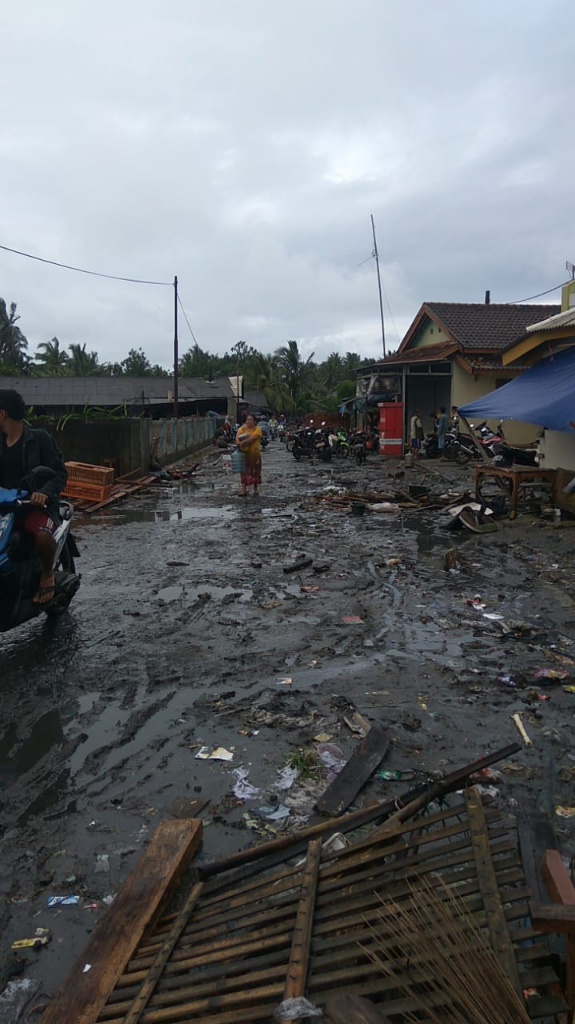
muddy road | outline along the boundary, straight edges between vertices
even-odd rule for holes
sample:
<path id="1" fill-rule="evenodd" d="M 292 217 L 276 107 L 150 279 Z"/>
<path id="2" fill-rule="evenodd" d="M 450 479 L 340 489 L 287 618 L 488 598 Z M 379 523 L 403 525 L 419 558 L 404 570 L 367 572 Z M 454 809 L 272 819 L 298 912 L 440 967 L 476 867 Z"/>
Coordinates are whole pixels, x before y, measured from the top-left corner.
<path id="1" fill-rule="evenodd" d="M 161 818 L 201 813 L 205 823 L 202 857 L 212 858 L 310 821 L 317 792 L 327 784 L 320 771 L 283 790 L 280 772 L 295 754 L 298 765 L 322 734 L 348 758 L 358 740 L 341 718 L 350 702 L 366 717 L 391 728 L 392 742 L 384 767 L 433 776 L 519 738 L 510 717 L 518 709 L 533 743 L 501 767 L 497 798 L 512 816 L 519 808 L 548 817 L 565 856 L 572 848 L 575 820 L 555 810 L 575 804 L 574 693 L 563 688 L 575 684 L 574 532 L 526 515 L 486 536 L 449 534 L 439 513 L 351 515 L 319 500 L 330 484 L 360 490 L 426 482 L 435 494 L 471 487 L 471 473 L 450 465 L 421 464 L 400 477 L 400 463 L 371 460 L 366 466 L 298 464 L 276 441 L 264 454 L 264 485 L 258 499 L 235 497 L 235 481 L 208 454 L 198 481 L 162 489 L 76 523 L 83 584 L 67 616 L 56 622 L 38 621 L 0 638 L 0 863 L 1 989 L 10 967 L 10 943 L 49 926 L 52 941 L 38 953 L 26 953 L 25 977 L 47 994 L 54 990 Z M 399 793 L 411 783 L 374 779 L 358 799 Z M 232 761 L 200 760 L 196 755 L 203 746 L 226 748 Z M 290 814 L 275 821 L 257 815 L 257 807 L 284 805 Z M 289 575 L 282 568 L 304 553 L 315 560 L 313 566 Z M 243 801 L 235 769 L 261 792 Z M 48 896 L 79 895 L 78 904 L 47 908 Z M 457 571 L 445 570 L 445 552 L 455 546 L 460 551 Z"/>

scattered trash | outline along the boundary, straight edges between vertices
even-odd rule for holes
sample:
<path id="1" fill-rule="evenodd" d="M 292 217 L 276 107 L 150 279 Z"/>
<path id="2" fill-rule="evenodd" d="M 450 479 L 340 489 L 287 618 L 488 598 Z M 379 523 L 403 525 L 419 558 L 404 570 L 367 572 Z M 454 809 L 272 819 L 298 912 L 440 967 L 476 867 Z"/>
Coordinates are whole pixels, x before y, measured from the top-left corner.
<path id="1" fill-rule="evenodd" d="M 494 799 L 499 796 L 499 790 L 496 786 L 479 784 L 475 786 L 481 795 L 489 798 Z"/>
<path id="2" fill-rule="evenodd" d="M 569 674 L 567 670 L 550 668 L 541 668 L 534 673 L 534 678 L 537 679 L 543 678 L 548 679 L 555 679 L 559 680 L 567 678 Z"/>
<path id="3" fill-rule="evenodd" d="M 95 873 L 105 873 L 109 872 L 110 867 L 109 862 L 109 854 L 98 854 L 96 857 Z"/>
<path id="4" fill-rule="evenodd" d="M 329 743 L 319 743 L 316 748 L 320 760 L 326 770 L 324 775 L 330 783 L 342 770 L 345 766 L 346 762 L 342 751 L 336 745 Z"/>
<path id="5" fill-rule="evenodd" d="M 554 809 L 557 816 L 564 818 L 570 818 L 575 816 L 575 807 L 569 806 L 558 806 Z"/>
<path id="6" fill-rule="evenodd" d="M 511 718 L 519 732 L 526 746 L 532 745 L 532 741 L 529 737 L 524 727 L 519 713 L 515 713 L 511 715 Z"/>
<path id="7" fill-rule="evenodd" d="M 282 790 L 286 790 L 290 789 L 294 782 L 299 778 L 300 772 L 298 768 L 288 764 L 278 772 L 278 776 L 275 783 L 275 788 Z"/>
<path id="8" fill-rule="evenodd" d="M 283 685 L 287 686 L 292 684 L 294 678 L 290 677 L 282 677 L 277 680 L 278 685 Z"/>
<path id="9" fill-rule="evenodd" d="M 31 948 L 38 951 L 43 946 L 47 945 L 51 938 L 51 934 L 50 929 L 42 927 L 37 927 L 33 937 L 16 940 L 11 944 L 12 950 L 18 950 L 27 948 Z"/>
<path id="10" fill-rule="evenodd" d="M 68 895 L 66 896 L 51 896 L 46 899 L 46 907 L 52 908 L 56 906 L 77 905 L 80 901 L 80 895 Z"/>
<path id="11" fill-rule="evenodd" d="M 297 1020 L 301 1018 L 312 1017 L 320 1017 L 324 1015 L 320 1009 L 303 997 L 298 997 L 285 1000 L 279 1005 L 274 1013 L 274 1019 L 279 1021 L 284 1020 Z"/>
<path id="12" fill-rule="evenodd" d="M 320 589 L 319 585 L 313 585 L 315 586 L 307 585 L 303 585 L 300 587 L 300 591 L 306 593 L 316 593 Z"/>
<path id="13" fill-rule="evenodd" d="M 202 746 L 195 756 L 196 759 L 209 760 L 233 761 L 234 753 L 222 747 L 217 747 L 212 749 L 208 746 Z"/>
<path id="14" fill-rule="evenodd" d="M 444 565 L 445 571 L 459 571 L 461 563 L 461 561 L 458 549 L 452 548 L 445 552 L 444 561 Z"/>
<path id="15" fill-rule="evenodd" d="M 90 971 L 93 965 L 86 963 L 83 968 L 82 973 L 86 973 Z"/>
<path id="16" fill-rule="evenodd" d="M 473 598 L 467 598 L 466 601 L 467 605 L 471 606 L 477 610 L 484 610 L 486 607 L 486 605 L 478 594 Z"/>
<path id="17" fill-rule="evenodd" d="M 366 736 L 370 729 L 371 725 L 369 721 L 356 710 L 354 710 L 352 714 L 344 714 L 342 717 L 344 722 L 352 732 L 358 734 L 362 737 Z"/>
<path id="18" fill-rule="evenodd" d="M 499 613 L 495 613 L 491 612 L 492 613 L 483 612 L 483 618 L 494 621 L 498 621 L 503 620 L 504 616 Z"/>
<path id="19" fill-rule="evenodd" d="M 567 685 L 562 687 L 563 691 L 567 693 L 575 693 L 575 685 Z"/>
<path id="20" fill-rule="evenodd" d="M 37 979 L 27 978 L 9 980 L 6 987 L 0 994 L 0 1020 L 12 1023 L 25 1020 L 22 1014 L 26 1007 L 31 1010 L 30 1004 L 39 987 L 40 983 Z M 29 1012 L 27 1020 L 31 1020 Z"/>
<path id="21" fill-rule="evenodd" d="M 507 686 L 512 688 L 516 688 L 519 684 L 509 675 L 499 675 L 497 678 L 499 682 L 500 682 Z"/>
<path id="22" fill-rule="evenodd" d="M 233 787 L 233 792 L 237 799 L 243 800 L 256 799 L 260 794 L 261 790 L 251 784 L 248 780 L 249 771 L 241 766 L 233 770 L 236 781 Z"/>
<path id="23" fill-rule="evenodd" d="M 273 806 L 263 806 L 256 809 L 254 813 L 261 817 L 274 821 L 279 821 L 289 816 L 290 812 L 288 807 L 281 803 Z"/>
<path id="24" fill-rule="evenodd" d="M 414 770 L 409 770 L 378 769 L 375 773 L 375 777 L 386 781 L 405 781 L 414 778 L 416 774 Z"/>
<path id="25" fill-rule="evenodd" d="M 372 512 L 381 513 L 396 512 L 400 511 L 400 505 L 396 503 L 388 502 L 380 502 L 372 504 L 368 506 Z"/>
<path id="26" fill-rule="evenodd" d="M 332 734 L 325 732 L 321 732 L 313 737 L 314 741 L 320 743 L 324 743 L 329 742 L 332 738 Z"/>
<path id="27" fill-rule="evenodd" d="M 356 615 L 346 616 L 341 619 L 341 622 L 347 624 L 359 623 L 363 623 L 364 621 L 360 616 Z"/>

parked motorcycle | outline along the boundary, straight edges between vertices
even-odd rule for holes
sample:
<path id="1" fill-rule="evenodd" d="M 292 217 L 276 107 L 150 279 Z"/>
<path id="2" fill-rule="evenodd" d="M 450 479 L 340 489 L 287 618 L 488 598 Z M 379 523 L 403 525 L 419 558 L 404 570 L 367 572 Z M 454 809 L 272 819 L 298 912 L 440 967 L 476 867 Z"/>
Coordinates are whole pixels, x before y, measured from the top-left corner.
<path id="1" fill-rule="evenodd" d="M 299 461 L 303 457 L 312 458 L 315 450 L 315 429 L 312 422 L 308 427 L 301 428 L 290 435 L 287 445 L 296 460 Z"/>
<path id="2" fill-rule="evenodd" d="M 358 463 L 361 464 L 367 459 L 367 448 L 366 443 L 368 439 L 368 434 L 363 431 L 356 431 L 350 436 L 349 441 L 351 453 Z"/>
<path id="3" fill-rule="evenodd" d="M 40 604 L 33 599 L 38 589 L 42 567 L 34 549 L 33 539 L 18 528 L 15 518 L 19 512 L 33 507 L 29 500 L 32 493 L 39 490 L 55 473 L 46 467 L 39 467 L 30 473 L 19 489 L 0 489 L 0 632 L 5 632 L 38 616 L 42 611 L 51 617 L 62 614 L 68 607 L 80 585 L 80 576 L 76 574 L 74 559 L 80 554 L 70 531 L 73 508 L 69 502 L 60 500 L 61 521 L 54 534 L 56 549 L 54 560 L 55 597 L 46 604 Z"/>

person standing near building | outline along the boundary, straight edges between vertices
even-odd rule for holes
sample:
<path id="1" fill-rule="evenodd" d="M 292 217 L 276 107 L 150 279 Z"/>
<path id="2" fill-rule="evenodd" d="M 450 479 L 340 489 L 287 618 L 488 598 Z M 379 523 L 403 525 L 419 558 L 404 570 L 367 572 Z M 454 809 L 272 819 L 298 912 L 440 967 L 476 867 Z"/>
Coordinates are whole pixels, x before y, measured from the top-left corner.
<path id="1" fill-rule="evenodd" d="M 441 459 L 444 457 L 445 437 L 448 425 L 448 418 L 446 412 L 446 407 L 441 406 L 439 409 L 439 413 L 437 423 L 437 444 Z"/>
<path id="2" fill-rule="evenodd" d="M 412 453 L 415 458 L 418 458 L 422 440 L 423 440 L 423 429 L 420 410 L 416 409 L 414 414 L 411 418 L 410 423 L 410 431 L 411 447 Z"/>

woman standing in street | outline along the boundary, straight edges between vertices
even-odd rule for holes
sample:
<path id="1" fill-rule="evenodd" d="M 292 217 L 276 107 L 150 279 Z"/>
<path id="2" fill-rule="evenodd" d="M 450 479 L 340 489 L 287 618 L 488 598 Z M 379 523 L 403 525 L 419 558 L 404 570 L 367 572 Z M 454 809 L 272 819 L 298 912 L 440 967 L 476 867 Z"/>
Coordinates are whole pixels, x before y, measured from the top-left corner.
<path id="1" fill-rule="evenodd" d="M 247 493 L 247 487 L 252 485 L 254 497 L 258 492 L 258 487 L 261 483 L 261 457 L 260 440 L 263 434 L 256 423 L 255 418 L 252 414 L 248 414 L 244 423 L 237 431 L 236 440 L 239 449 L 245 456 L 245 471 L 241 473 L 241 488 L 239 495 L 245 497 Z"/>

